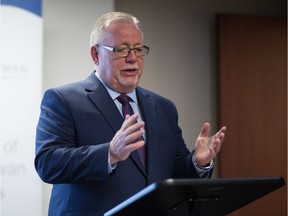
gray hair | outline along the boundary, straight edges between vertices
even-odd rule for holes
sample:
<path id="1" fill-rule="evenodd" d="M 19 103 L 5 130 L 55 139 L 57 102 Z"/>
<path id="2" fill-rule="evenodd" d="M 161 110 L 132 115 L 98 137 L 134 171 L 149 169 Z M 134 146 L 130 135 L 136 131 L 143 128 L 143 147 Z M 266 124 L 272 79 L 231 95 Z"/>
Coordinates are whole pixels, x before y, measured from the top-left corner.
<path id="1" fill-rule="evenodd" d="M 105 14 L 98 19 L 95 24 L 90 36 L 90 47 L 96 44 L 103 42 L 103 41 L 105 38 L 105 28 L 107 28 L 110 24 L 117 23 L 128 23 L 135 24 L 135 25 L 139 30 L 141 33 L 143 38 L 143 33 L 140 27 L 140 21 L 134 16 L 130 14 L 121 12 L 110 12 L 106 14 Z"/>

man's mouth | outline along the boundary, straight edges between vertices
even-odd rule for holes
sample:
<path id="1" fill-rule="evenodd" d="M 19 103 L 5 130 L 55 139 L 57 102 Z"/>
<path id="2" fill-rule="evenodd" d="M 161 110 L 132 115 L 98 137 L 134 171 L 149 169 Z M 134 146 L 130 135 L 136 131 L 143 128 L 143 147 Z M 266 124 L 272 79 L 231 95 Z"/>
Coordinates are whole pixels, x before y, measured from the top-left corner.
<path id="1" fill-rule="evenodd" d="M 136 68 L 128 68 L 121 71 L 125 74 L 122 75 L 131 76 L 136 76 L 134 75 L 138 74 L 138 69 Z"/>
<path id="2" fill-rule="evenodd" d="M 127 72 L 137 72 L 137 69 L 125 69 L 122 71 Z"/>

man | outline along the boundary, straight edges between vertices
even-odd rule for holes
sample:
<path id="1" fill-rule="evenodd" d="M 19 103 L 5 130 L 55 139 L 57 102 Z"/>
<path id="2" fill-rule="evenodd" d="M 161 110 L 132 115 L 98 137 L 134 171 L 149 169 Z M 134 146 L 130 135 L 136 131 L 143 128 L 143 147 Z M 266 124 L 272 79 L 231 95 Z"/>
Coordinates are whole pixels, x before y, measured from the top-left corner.
<path id="1" fill-rule="evenodd" d="M 189 178 L 210 177 L 213 169 L 213 159 L 220 150 L 227 129 L 223 127 L 214 135 L 209 138 L 210 124 L 205 123 L 195 144 L 195 149 L 190 153 L 185 144 L 179 127 L 177 110 L 171 101 L 138 86 L 143 70 L 144 56 L 148 54 L 149 48 L 143 44 L 143 36 L 137 19 L 128 13 L 112 12 L 99 17 L 92 32 L 90 41 L 92 58 L 96 69 L 86 80 L 52 89 L 47 90 L 43 97 L 39 122 L 37 127 L 35 167 L 42 180 L 53 185 L 49 211 L 49 215 L 53 216 L 64 215 L 94 215 L 100 215 L 141 190 L 151 183 L 160 181 L 169 178 Z M 121 97 L 127 98 L 128 102 L 122 102 Z M 144 155 L 137 154 L 141 150 Z"/>

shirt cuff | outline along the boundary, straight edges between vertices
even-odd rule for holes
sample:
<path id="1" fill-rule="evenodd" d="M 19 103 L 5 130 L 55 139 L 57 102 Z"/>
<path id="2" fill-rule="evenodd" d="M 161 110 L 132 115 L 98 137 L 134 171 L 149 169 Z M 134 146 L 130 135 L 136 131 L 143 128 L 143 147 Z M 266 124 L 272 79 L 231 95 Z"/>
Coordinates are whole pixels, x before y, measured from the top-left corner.
<path id="1" fill-rule="evenodd" d="M 109 174 L 112 173 L 115 168 L 116 168 L 117 164 L 118 163 L 112 164 L 110 162 L 110 154 L 108 151 L 108 172 Z"/>
<path id="2" fill-rule="evenodd" d="M 195 154 L 193 154 L 192 159 L 193 162 L 198 172 L 209 171 L 214 167 L 214 160 L 212 159 L 209 164 L 209 165 L 204 167 L 199 165 L 199 163 L 198 165 L 195 158 Z"/>

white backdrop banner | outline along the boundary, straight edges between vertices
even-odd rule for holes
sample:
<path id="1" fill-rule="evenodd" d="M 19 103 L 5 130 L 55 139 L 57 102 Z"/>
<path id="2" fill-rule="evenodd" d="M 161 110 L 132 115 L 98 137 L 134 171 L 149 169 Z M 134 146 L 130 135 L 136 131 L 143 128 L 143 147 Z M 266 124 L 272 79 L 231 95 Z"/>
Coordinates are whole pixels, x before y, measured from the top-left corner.
<path id="1" fill-rule="evenodd" d="M 0 90 L 1 116 L 0 122 L 1 130 L 0 134 L 1 138 L 1 161 L 0 165 L 1 177 L 0 198 L 1 196 L 1 216 L 40 216 L 42 213 L 42 185 L 40 180 L 36 173 L 33 162 L 34 158 L 35 136 L 35 132 L 39 114 L 39 107 L 42 91 L 42 45 L 43 23 L 41 13 L 41 0 L 1 0 L 0 10 L 1 26 L 1 32 L 0 81 L 1 86 Z"/>

